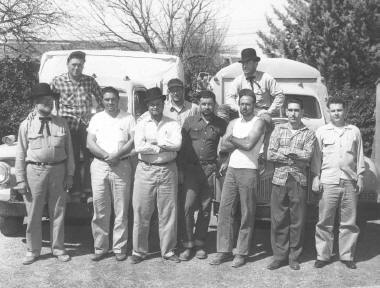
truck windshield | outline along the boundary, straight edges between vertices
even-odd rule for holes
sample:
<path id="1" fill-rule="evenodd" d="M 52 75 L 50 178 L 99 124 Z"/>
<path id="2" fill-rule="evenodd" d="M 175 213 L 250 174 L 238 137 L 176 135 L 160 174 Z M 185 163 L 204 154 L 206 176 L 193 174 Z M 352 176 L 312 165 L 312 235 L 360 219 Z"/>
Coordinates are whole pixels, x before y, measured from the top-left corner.
<path id="1" fill-rule="evenodd" d="M 280 118 L 286 118 L 285 108 L 286 108 L 287 99 L 296 98 L 302 101 L 303 103 L 304 113 L 304 117 L 314 119 L 319 119 L 322 117 L 321 112 L 320 105 L 316 98 L 313 96 L 307 95 L 285 94 L 285 100 L 284 104 L 281 109 L 280 113 L 277 113 L 277 115 L 273 115 L 273 117 Z"/>

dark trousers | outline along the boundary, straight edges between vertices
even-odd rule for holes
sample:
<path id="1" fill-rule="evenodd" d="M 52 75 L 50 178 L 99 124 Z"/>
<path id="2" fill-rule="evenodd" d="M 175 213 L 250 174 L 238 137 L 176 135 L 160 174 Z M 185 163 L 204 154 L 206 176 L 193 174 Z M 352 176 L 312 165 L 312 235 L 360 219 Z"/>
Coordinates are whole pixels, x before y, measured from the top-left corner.
<path id="1" fill-rule="evenodd" d="M 223 186 L 219 211 L 219 215 L 217 231 L 217 252 L 232 252 L 234 241 L 234 225 L 238 204 L 240 199 L 241 211 L 241 218 L 236 247 L 236 254 L 248 256 L 254 227 L 256 206 L 256 197 L 258 178 L 256 169 L 240 169 L 228 167 Z"/>
<path id="2" fill-rule="evenodd" d="M 289 176 L 285 185 L 286 186 L 281 186 L 273 184 L 271 198 L 271 243 L 274 259 L 281 261 L 285 260 L 289 257 L 290 261 L 295 260 L 297 261 L 302 252 L 304 228 L 306 212 L 306 189 L 299 184 L 292 176 Z"/>
<path id="3" fill-rule="evenodd" d="M 90 171 L 90 151 L 86 148 L 87 138 L 87 130 L 86 132 L 87 127 L 84 123 L 80 122 L 78 129 L 70 129 L 70 131 L 72 142 L 74 156 L 75 164 L 74 185 L 72 189 L 82 191 L 83 189 L 87 189 L 91 188 Z M 81 166 L 80 164 L 81 152 L 83 157 L 83 169 L 84 167 L 83 180 L 81 173 Z"/>
<path id="4" fill-rule="evenodd" d="M 206 240 L 210 218 L 212 194 L 213 188 L 213 179 L 212 175 L 216 170 L 216 164 L 211 164 L 201 165 L 197 164 L 193 165 L 189 164 L 185 168 L 184 188 L 182 196 L 183 210 L 183 215 L 181 216 L 183 231 L 182 239 L 184 248 L 191 248 L 195 246 L 200 247 L 204 246 Z M 195 211 L 198 211 L 197 220 L 195 224 L 194 215 Z"/>

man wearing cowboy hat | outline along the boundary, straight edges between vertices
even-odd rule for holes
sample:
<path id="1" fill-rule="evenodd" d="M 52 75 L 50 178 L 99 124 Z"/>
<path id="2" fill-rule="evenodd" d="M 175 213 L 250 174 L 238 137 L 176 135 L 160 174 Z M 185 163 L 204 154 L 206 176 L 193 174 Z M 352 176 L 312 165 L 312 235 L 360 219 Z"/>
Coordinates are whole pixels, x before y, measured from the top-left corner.
<path id="1" fill-rule="evenodd" d="M 135 147 L 139 160 L 136 169 L 133 193 L 134 227 L 133 230 L 133 253 L 131 259 L 131 263 L 136 264 L 144 260 L 148 252 L 148 237 L 151 218 L 156 206 L 158 210 L 160 244 L 162 258 L 175 262 L 180 262 L 179 258 L 174 252 L 177 242 L 177 207 L 178 175 L 176 162 L 177 152 L 180 150 L 182 138 L 180 125 L 175 121 L 163 115 L 165 97 L 159 88 L 155 87 L 147 90 L 145 101 L 148 109 L 148 113 L 145 117 L 141 117 L 136 126 L 134 139 Z"/>
<path id="2" fill-rule="evenodd" d="M 235 78 L 231 85 L 231 89 L 226 96 L 226 104 L 228 104 L 234 109 L 238 111 L 238 97 L 240 89 L 250 89 L 256 94 L 256 110 L 259 116 L 265 113 L 267 113 L 272 116 L 278 114 L 284 102 L 284 96 L 283 92 L 277 84 L 276 80 L 271 76 L 265 72 L 257 71 L 257 67 L 260 59 L 256 54 L 255 48 L 246 48 L 241 51 L 241 58 L 239 61 L 242 65 L 243 73 Z"/>
<path id="3" fill-rule="evenodd" d="M 35 109 L 21 124 L 19 129 L 15 168 L 16 172 L 16 178 L 20 193 L 23 194 L 28 216 L 26 234 L 27 253 L 23 261 L 24 265 L 33 263 L 40 255 L 42 243 L 42 229 L 41 220 L 46 200 L 47 200 L 50 223 L 51 246 L 53 255 L 60 261 L 66 262 L 70 260 L 70 256 L 66 252 L 64 246 L 64 223 L 66 200 L 65 192 L 73 186 L 74 158 L 70 133 L 66 121 L 62 118 L 51 114 L 54 98 L 53 93 L 47 83 L 41 83 L 32 88 L 31 96 L 35 104 Z"/>

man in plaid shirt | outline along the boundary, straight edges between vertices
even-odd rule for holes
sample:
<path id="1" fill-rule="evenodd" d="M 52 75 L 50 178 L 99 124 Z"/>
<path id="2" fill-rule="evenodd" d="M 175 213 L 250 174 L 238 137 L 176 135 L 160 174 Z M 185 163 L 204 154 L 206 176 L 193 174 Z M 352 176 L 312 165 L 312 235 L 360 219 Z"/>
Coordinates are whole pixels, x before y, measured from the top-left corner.
<path id="1" fill-rule="evenodd" d="M 279 268 L 289 260 L 290 269 L 296 270 L 300 269 L 299 261 L 298 259 L 302 251 L 303 241 L 303 231 L 305 220 L 306 208 L 307 175 L 306 168 L 309 166 L 314 148 L 315 136 L 314 132 L 308 129 L 301 121 L 303 114 L 303 104 L 301 100 L 295 98 L 287 100 L 286 113 L 288 119 L 288 123 L 277 125 L 271 135 L 268 150 L 268 160 L 274 162 L 275 166 L 271 199 L 271 242 L 273 253 L 273 261 L 267 268 L 273 270 Z"/>
<path id="2" fill-rule="evenodd" d="M 74 51 L 68 56 L 67 63 L 68 72 L 55 77 L 51 84 L 52 90 L 59 95 L 59 101 L 57 104 L 57 110 L 60 116 L 66 119 L 70 130 L 75 160 L 75 167 L 74 184 L 73 189 L 77 191 L 91 192 L 90 185 L 90 175 L 89 171 L 90 157 L 90 151 L 86 148 L 87 128 L 91 115 L 91 109 L 93 106 L 92 99 L 95 98 L 98 104 L 101 103 L 101 90 L 95 79 L 82 73 L 85 61 L 86 54 L 81 51 Z M 81 150 L 84 160 L 84 178 L 82 183 L 80 169 L 80 154 Z"/>

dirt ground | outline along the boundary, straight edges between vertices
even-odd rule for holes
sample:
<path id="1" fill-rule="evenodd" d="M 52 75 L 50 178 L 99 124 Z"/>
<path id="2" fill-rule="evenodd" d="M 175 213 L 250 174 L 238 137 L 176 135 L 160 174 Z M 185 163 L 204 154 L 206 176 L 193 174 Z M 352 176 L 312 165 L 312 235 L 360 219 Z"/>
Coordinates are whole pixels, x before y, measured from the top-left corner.
<path id="1" fill-rule="evenodd" d="M 314 242 L 314 230 L 313 225 L 308 225 L 306 230 L 305 245 L 300 271 L 291 271 L 287 265 L 275 271 L 270 271 L 265 268 L 271 260 L 270 237 L 269 224 L 261 222 L 256 225 L 252 247 L 252 254 L 249 258 L 249 263 L 241 268 L 232 268 L 228 262 L 216 267 L 208 264 L 210 258 L 215 252 L 215 241 L 216 235 L 215 226 L 210 227 L 208 242 L 208 249 L 211 254 L 208 260 L 194 259 L 188 262 L 172 263 L 162 260 L 158 253 L 153 253 L 148 260 L 136 265 L 130 264 L 128 260 L 123 262 L 117 262 L 111 253 L 109 258 L 97 263 L 91 262 L 90 257 L 92 250 L 92 239 L 90 226 L 86 224 L 66 224 L 66 247 L 72 257 L 72 261 L 65 263 L 61 263 L 51 256 L 48 244 L 49 222 L 44 222 L 44 245 L 41 259 L 30 266 L 23 266 L 21 262 L 25 252 L 25 228 L 17 235 L 13 237 L 0 236 L 0 288 L 23 287 L 81 287 L 182 287 L 252 287 L 380 287 L 380 221 L 369 221 L 361 225 L 361 233 L 358 245 L 356 258 L 358 266 L 358 270 L 349 270 L 336 259 L 332 264 L 318 270 L 313 267 L 315 257 Z"/>

